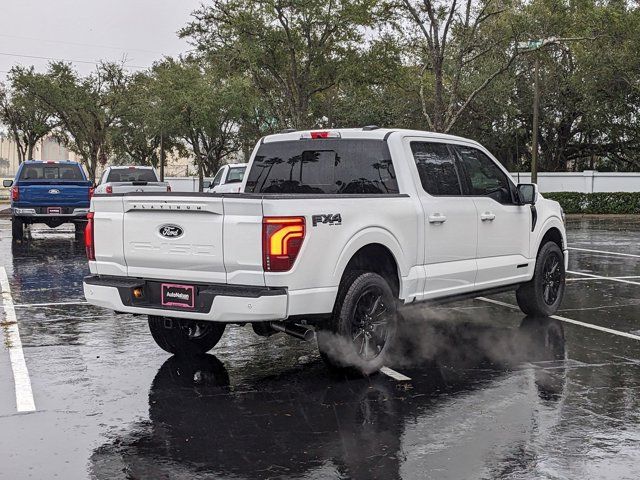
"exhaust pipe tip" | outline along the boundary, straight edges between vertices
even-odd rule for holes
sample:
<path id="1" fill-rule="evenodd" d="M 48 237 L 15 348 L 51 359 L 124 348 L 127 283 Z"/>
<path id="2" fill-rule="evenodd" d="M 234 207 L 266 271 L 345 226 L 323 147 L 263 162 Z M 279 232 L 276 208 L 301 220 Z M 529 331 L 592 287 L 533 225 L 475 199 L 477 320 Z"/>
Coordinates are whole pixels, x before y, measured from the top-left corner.
<path id="1" fill-rule="evenodd" d="M 310 328 L 303 326 L 295 324 L 285 324 L 281 322 L 271 322 L 270 326 L 275 330 L 289 335 L 296 338 L 309 342 L 314 340 L 316 335 L 314 330 Z"/>

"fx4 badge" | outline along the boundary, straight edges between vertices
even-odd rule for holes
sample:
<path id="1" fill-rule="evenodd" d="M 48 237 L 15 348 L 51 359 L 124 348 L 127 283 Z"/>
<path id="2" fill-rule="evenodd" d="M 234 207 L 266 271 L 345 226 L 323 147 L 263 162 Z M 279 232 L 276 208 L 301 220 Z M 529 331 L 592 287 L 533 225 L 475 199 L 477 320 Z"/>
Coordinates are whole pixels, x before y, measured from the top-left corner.
<path id="1" fill-rule="evenodd" d="M 342 221 L 341 214 L 318 214 L 312 216 L 312 224 L 314 228 L 319 224 L 337 225 L 341 225 Z"/>

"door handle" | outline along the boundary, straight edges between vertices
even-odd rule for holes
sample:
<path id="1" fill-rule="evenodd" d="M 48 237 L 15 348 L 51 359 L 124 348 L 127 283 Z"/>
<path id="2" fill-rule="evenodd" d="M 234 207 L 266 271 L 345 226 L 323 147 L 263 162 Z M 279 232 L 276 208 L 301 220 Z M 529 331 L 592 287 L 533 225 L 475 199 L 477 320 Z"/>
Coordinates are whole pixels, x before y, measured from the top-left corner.
<path id="1" fill-rule="evenodd" d="M 447 219 L 447 217 L 438 213 L 433 215 L 428 216 L 428 219 L 429 223 L 433 223 L 438 224 L 444 223 Z"/>
<path id="2" fill-rule="evenodd" d="M 481 213 L 480 219 L 483 221 L 492 221 L 495 219 L 496 215 L 490 212 L 486 212 L 482 214 Z"/>

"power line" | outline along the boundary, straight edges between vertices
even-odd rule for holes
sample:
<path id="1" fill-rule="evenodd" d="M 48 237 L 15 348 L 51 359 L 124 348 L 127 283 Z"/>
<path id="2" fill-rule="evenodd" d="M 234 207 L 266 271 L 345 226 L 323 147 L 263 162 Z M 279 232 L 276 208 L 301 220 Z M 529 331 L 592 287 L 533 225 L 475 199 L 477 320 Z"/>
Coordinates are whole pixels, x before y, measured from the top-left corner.
<path id="1" fill-rule="evenodd" d="M 56 58 L 41 56 L 21 54 L 17 54 L 4 52 L 0 52 L 0 55 L 22 58 L 41 59 L 53 61 L 61 61 L 73 63 L 87 64 L 100 65 L 100 62 L 81 60 L 72 60 L 68 59 Z M 127 68 L 137 68 L 144 69 L 149 67 L 132 65 L 128 65 Z"/>
<path id="2" fill-rule="evenodd" d="M 148 53 L 152 53 L 156 54 L 163 55 L 163 52 L 154 51 L 150 50 L 135 48 L 127 48 L 112 46 L 105 45 L 74 42 L 65 41 L 49 39 L 44 39 L 33 37 L 4 34 L 0 33 L 0 36 L 9 38 L 13 38 L 30 40 L 34 40 L 42 42 L 81 46 L 112 49 L 123 51 L 136 51 Z"/>

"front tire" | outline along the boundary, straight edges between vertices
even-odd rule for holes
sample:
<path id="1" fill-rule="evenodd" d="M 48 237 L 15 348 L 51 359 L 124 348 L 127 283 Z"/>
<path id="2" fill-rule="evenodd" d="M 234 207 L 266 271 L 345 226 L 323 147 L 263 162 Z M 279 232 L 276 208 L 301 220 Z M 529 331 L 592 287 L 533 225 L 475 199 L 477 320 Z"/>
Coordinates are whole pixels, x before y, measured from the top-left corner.
<path id="1" fill-rule="evenodd" d="M 549 241 L 541 247 L 537 256 L 533 279 L 529 282 L 519 287 L 516 293 L 517 303 L 524 314 L 535 316 L 550 316 L 556 313 L 562 301 L 565 288 L 565 278 L 564 255 L 557 243 Z"/>
<path id="2" fill-rule="evenodd" d="M 355 370 L 366 375 L 376 372 L 384 365 L 385 357 L 395 336 L 397 323 L 397 301 L 387 281 L 377 273 L 356 271 L 347 273 L 341 284 L 332 316 L 328 324 L 318 335 L 318 345 L 322 358 L 330 368 L 345 371 Z"/>
<path id="3" fill-rule="evenodd" d="M 12 237 L 14 241 L 22 241 L 24 238 L 24 224 L 22 220 L 16 217 L 12 217 Z"/>
<path id="4" fill-rule="evenodd" d="M 227 324 L 214 322 L 203 322 L 156 316 L 149 316 L 148 321 L 151 334 L 153 338 L 159 347 L 168 352 L 180 356 L 190 356 L 204 354 L 213 348 L 220 340 Z"/>

